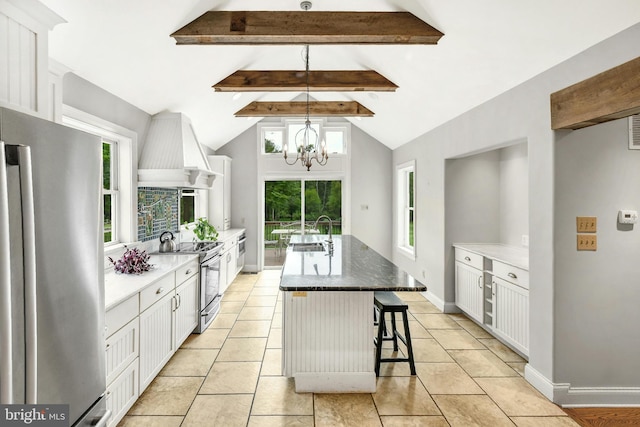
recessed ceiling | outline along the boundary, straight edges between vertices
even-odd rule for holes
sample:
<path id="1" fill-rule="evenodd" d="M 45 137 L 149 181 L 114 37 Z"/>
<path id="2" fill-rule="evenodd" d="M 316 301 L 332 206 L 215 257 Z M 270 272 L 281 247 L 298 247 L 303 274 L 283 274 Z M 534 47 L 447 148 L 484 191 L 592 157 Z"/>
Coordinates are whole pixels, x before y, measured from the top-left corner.
<path id="1" fill-rule="evenodd" d="M 432 0 L 316 0 L 313 11 L 409 11 L 445 34 L 436 45 L 402 45 L 398 46 L 356 45 L 310 46 L 310 70 L 375 70 L 399 86 L 395 92 L 322 92 L 313 93 L 313 98 L 320 101 L 356 101 L 375 112 L 375 116 L 358 120 L 354 124 L 390 148 L 397 147 L 640 21 L 640 1 L 636 0 L 523 0 L 519 1 L 493 0 L 436 1 Z M 181 112 L 190 117 L 200 142 L 216 150 L 255 123 L 233 115 L 236 111 L 253 101 L 291 101 L 303 92 L 251 92 L 234 99 L 234 93 L 214 91 L 211 86 L 239 69 L 270 70 L 304 70 L 302 46 L 177 46 L 169 35 L 209 10 L 266 10 L 299 10 L 299 0 L 242 0 L 226 1 L 204 0 L 112 0 L 106 1 L 40 0 L 69 22 L 58 26 L 50 33 L 50 56 L 82 77 L 152 115 L 164 111 Z"/>

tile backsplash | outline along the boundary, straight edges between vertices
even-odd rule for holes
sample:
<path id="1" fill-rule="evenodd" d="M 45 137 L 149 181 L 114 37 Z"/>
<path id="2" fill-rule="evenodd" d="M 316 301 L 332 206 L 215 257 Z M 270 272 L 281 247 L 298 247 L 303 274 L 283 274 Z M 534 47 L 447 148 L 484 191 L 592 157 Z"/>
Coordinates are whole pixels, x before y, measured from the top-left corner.
<path id="1" fill-rule="evenodd" d="M 175 233 L 179 232 L 178 212 L 179 194 L 179 190 L 173 189 L 145 187 L 138 188 L 138 240 L 143 242 L 159 238 L 161 233 L 168 230 Z"/>

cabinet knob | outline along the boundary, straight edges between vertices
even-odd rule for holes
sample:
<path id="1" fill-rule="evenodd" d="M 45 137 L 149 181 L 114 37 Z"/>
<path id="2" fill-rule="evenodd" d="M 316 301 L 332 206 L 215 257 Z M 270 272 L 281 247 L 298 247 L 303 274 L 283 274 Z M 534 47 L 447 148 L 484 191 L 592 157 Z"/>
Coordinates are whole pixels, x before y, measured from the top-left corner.
<path id="1" fill-rule="evenodd" d="M 156 294 L 160 294 L 164 292 L 164 288 L 160 287 L 162 288 L 158 288 L 156 292 Z"/>
<path id="2" fill-rule="evenodd" d="M 517 279 L 517 275 L 511 272 L 509 272 L 508 275 L 510 278 Z"/>
<path id="3" fill-rule="evenodd" d="M 191 269 L 187 269 L 189 270 L 186 270 L 185 275 L 187 275 L 191 274 L 192 270 Z"/>
<path id="4" fill-rule="evenodd" d="M 466 255 L 464 259 L 469 262 L 470 260 L 471 262 L 471 258 L 467 256 Z"/>

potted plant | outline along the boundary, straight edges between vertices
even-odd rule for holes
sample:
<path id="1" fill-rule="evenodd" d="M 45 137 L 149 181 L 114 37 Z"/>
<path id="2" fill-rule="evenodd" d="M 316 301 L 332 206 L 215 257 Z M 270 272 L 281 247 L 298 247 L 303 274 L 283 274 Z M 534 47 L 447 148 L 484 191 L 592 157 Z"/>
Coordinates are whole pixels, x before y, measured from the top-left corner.
<path id="1" fill-rule="evenodd" d="M 201 241 L 207 240 L 208 241 L 213 241 L 217 240 L 218 234 L 214 226 L 210 224 L 207 218 L 201 217 L 194 222 L 193 231 L 196 238 Z M 185 226 L 188 231 L 190 226 Z"/>

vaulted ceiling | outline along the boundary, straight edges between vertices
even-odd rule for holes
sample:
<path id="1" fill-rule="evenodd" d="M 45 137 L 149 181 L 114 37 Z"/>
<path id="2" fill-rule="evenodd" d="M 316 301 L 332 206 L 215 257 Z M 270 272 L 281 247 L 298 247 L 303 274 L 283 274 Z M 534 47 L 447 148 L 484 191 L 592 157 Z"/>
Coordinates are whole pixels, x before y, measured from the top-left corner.
<path id="1" fill-rule="evenodd" d="M 374 112 L 374 116 L 348 120 L 390 148 L 395 148 L 538 74 L 570 57 L 640 21 L 640 0 L 453 0 L 315 0 L 312 11 L 408 11 L 445 34 L 436 45 L 311 45 L 310 50 L 310 70 L 375 70 L 400 87 L 394 92 L 313 92 L 312 97 L 320 101 L 356 101 Z M 229 46 L 178 46 L 170 35 L 208 10 L 300 10 L 299 0 L 94 0 L 40 0 L 69 22 L 56 27 L 50 35 L 50 56 L 84 78 L 150 114 L 166 111 L 182 112 L 191 118 L 200 142 L 216 150 L 254 124 L 257 120 L 234 116 L 235 112 L 254 101 L 270 102 L 291 101 L 303 92 L 247 92 L 238 97 L 229 92 L 215 92 L 212 86 L 237 70 L 304 70 L 303 46 Z"/>

